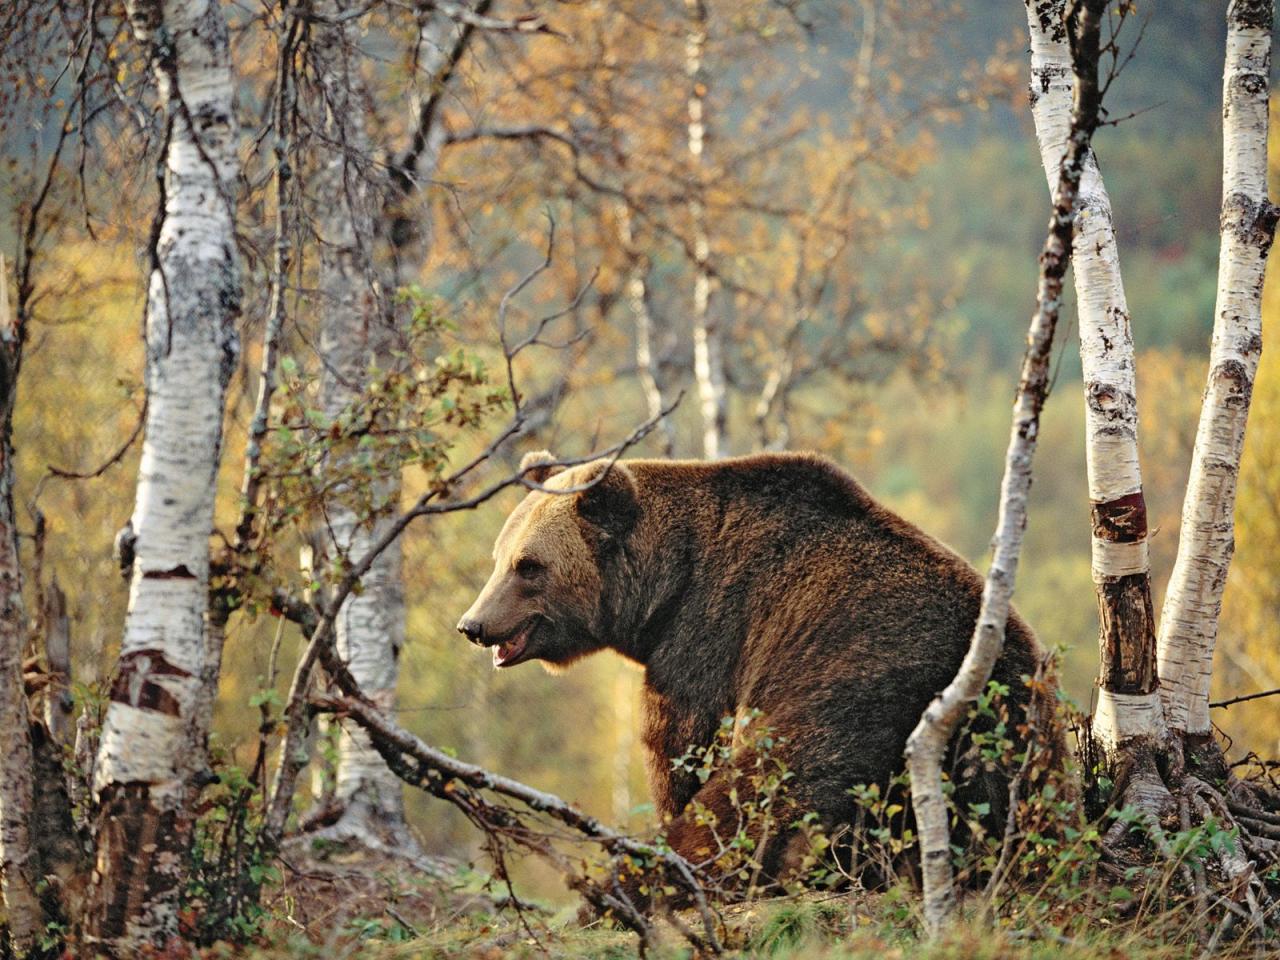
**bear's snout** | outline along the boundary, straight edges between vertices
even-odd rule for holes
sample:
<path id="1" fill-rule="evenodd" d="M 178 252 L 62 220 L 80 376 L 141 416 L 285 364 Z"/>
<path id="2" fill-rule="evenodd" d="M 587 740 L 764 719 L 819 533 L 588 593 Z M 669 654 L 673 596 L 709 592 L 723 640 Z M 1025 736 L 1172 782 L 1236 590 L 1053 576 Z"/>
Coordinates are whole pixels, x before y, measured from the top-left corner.
<path id="1" fill-rule="evenodd" d="M 482 624 L 478 621 L 465 616 L 457 623 L 457 630 L 465 636 L 473 643 L 479 645 L 483 645 L 484 635 L 484 629 Z"/>

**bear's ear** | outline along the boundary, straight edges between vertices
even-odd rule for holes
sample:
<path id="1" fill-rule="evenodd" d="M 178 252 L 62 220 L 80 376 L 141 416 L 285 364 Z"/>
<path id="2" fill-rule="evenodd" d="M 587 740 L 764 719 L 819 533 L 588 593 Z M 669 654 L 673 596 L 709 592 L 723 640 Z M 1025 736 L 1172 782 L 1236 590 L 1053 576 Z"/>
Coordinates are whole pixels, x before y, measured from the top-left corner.
<path id="1" fill-rule="evenodd" d="M 578 515 L 606 535 L 621 539 L 629 533 L 639 518 L 640 508 L 634 478 L 625 466 L 616 462 L 611 465 L 603 463 L 591 470 L 582 480 L 582 484 L 591 483 L 591 486 L 577 494 L 575 504 Z"/>
<path id="2" fill-rule="evenodd" d="M 521 476 L 537 484 L 541 484 L 551 477 L 563 471 L 565 467 L 557 463 L 557 458 L 547 450 L 527 452 L 522 458 L 519 469 Z"/>

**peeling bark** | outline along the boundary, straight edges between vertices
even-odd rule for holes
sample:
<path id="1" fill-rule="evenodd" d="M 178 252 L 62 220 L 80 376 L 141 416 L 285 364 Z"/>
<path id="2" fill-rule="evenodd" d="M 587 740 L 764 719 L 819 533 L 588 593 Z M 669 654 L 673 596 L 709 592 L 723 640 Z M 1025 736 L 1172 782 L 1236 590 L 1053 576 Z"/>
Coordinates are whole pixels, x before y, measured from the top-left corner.
<path id="1" fill-rule="evenodd" d="M 1208 702 L 1222 595 L 1234 546 L 1234 509 L 1237 478 L 1252 387 L 1261 351 L 1261 299 L 1265 268 L 1278 215 L 1267 194 L 1267 140 L 1273 3 L 1268 0 L 1233 0 L 1228 9 L 1227 51 L 1223 85 L 1223 198 L 1219 274 L 1209 371 L 1182 514 L 1177 557 L 1163 607 L 1159 643 L 1159 671 L 1164 709 L 1171 729 L 1193 736 L 1205 736 L 1211 732 Z"/>
<path id="2" fill-rule="evenodd" d="M 1076 236 L 1073 263 L 1086 408 L 1086 457 L 1092 520 L 1092 570 L 1099 608 L 1101 669 L 1094 730 L 1110 754 L 1133 737 L 1157 736 L 1164 730 L 1157 687 L 1155 625 L 1150 589 L 1147 519 L 1139 458 L 1134 349 L 1109 198 L 1093 151 L 1086 158 L 1076 204 Z M 1031 102 L 1044 172 L 1052 191 L 1068 145 L 1073 86 L 1071 55 L 1064 25 L 1065 0 L 1028 0 L 1027 15 L 1031 41 Z"/>
<path id="3" fill-rule="evenodd" d="M 1072 257 L 1077 198 L 1098 118 L 1100 95 L 1097 80 L 1101 12 L 1106 0 L 1085 0 L 1079 10 L 1075 51 L 1076 91 L 1066 148 L 1053 193 L 1053 213 L 1040 259 L 1037 309 L 1030 326 L 1006 456 L 992 562 L 985 581 L 979 615 L 969 650 L 955 678 L 929 705 L 908 740 L 906 753 L 921 853 L 925 924 L 931 936 L 939 935 L 954 913 L 956 907 L 948 815 L 942 780 L 942 762 L 947 747 L 970 706 L 983 691 L 1002 649 L 1027 516 L 1032 461 L 1037 444 L 1040 414 L 1048 392 L 1050 351 L 1062 300 L 1063 280 Z"/>
<path id="4" fill-rule="evenodd" d="M 148 402 L 132 529 L 136 538 L 123 642 L 94 772 L 93 791 L 98 802 L 95 875 L 85 922 L 86 937 L 97 949 L 114 956 L 134 955 L 148 945 L 161 946 L 177 933 L 177 906 L 186 873 L 191 826 L 189 793 L 207 772 L 200 686 L 209 682 L 204 621 L 208 606 L 209 552 L 225 390 L 238 355 L 236 327 L 241 291 L 234 233 L 238 133 L 234 115 L 227 28 L 220 5 L 203 0 L 132 0 L 127 7 L 136 38 L 148 52 L 167 117 L 161 200 L 146 311 L 146 380 Z"/>

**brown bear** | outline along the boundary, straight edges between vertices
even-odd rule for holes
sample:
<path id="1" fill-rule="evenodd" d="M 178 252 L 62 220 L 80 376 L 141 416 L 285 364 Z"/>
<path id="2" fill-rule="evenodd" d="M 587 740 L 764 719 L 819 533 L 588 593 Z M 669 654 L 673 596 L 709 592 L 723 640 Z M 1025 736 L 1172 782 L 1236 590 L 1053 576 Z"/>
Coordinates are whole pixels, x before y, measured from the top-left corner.
<path id="1" fill-rule="evenodd" d="M 790 771 L 789 797 L 830 829 L 853 819 L 852 786 L 884 783 L 903 768 L 904 744 L 930 699 L 952 679 L 967 649 L 979 609 L 982 579 L 965 560 L 874 500 L 851 476 L 820 456 L 771 453 L 713 462 L 634 460 L 559 468 L 548 453 L 526 455 L 525 476 L 547 490 L 530 492 L 507 520 L 494 546 L 495 571 L 457 628 L 477 645 L 491 646 L 497 668 L 537 659 L 554 670 L 606 647 L 644 666 L 643 720 L 651 788 L 672 848 L 692 860 L 704 860 L 711 840 L 687 807 L 695 798 L 703 808 L 727 815 L 727 777 L 713 776 L 704 785 L 694 773 L 673 768 L 673 759 L 713 741 L 723 718 L 759 710 L 776 735 L 778 755 Z M 1043 666 L 1043 653 L 1025 622 L 1012 612 L 994 679 L 1008 686 L 1013 725 L 1021 722 L 1030 699 L 1050 699 L 1052 679 L 1033 694 L 1025 679 Z M 960 786 L 967 802 L 988 803 L 993 814 L 1006 804 L 1006 782 L 988 772 Z M 779 834 L 761 854 L 768 872 L 786 868 L 788 837 Z"/>

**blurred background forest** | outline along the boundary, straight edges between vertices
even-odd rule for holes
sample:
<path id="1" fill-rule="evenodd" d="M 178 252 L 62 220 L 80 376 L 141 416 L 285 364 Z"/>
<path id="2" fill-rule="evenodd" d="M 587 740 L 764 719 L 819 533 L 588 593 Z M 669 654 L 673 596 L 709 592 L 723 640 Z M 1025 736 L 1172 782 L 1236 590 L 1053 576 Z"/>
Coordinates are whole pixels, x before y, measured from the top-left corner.
<path id="1" fill-rule="evenodd" d="M 711 304 L 726 332 L 727 453 L 747 453 L 766 445 L 819 450 L 848 468 L 882 500 L 983 567 L 993 521 L 1009 412 L 1049 204 L 1026 101 L 1025 11 L 1014 0 L 970 0 L 922 17 L 910 3 L 813 4 L 797 14 L 711 0 L 706 61 L 707 264 L 714 270 Z M 685 149 L 684 43 L 660 4 L 567 3 L 544 10 L 550 33 L 488 35 L 470 46 L 444 105 L 453 135 L 418 212 L 431 227 L 431 257 L 409 281 L 440 301 L 459 345 L 494 360 L 498 299 L 542 257 L 549 217 L 558 225 L 552 266 L 526 293 L 516 325 L 577 300 L 558 335 L 575 343 L 521 356 L 519 372 L 537 422 L 505 456 L 542 446 L 577 457 L 646 418 L 628 290 L 638 263 L 643 267 L 656 367 L 668 400 L 686 391 L 673 417 L 676 456 L 702 455 L 688 316 L 695 300 L 689 225 L 676 217 L 624 215 L 603 180 L 661 204 Z M 143 277 L 155 182 L 143 143 L 125 126 L 96 128 L 84 198 L 72 177 L 56 185 L 66 194 L 37 269 L 40 284 L 15 423 L 19 503 L 37 506 L 48 524 L 42 573 L 69 594 L 77 681 L 89 686 L 111 669 L 127 596 L 111 553 L 113 536 L 131 511 L 137 447 L 95 479 L 51 478 L 48 465 L 79 471 L 105 461 L 133 433 L 141 401 Z M 1113 120 L 1095 139 L 1111 196 L 1135 335 L 1157 610 L 1176 547 L 1177 522 L 1207 362 L 1218 244 L 1223 1 L 1140 4 L 1127 40 L 1142 40 L 1106 102 Z M 519 494 L 510 491 L 476 511 L 445 515 L 409 528 L 404 567 L 409 614 L 398 711 L 402 724 L 462 757 L 561 794 L 602 817 L 639 829 L 651 818 L 633 715 L 640 675 L 609 654 L 554 677 L 531 665 L 499 673 L 453 627 L 489 573 L 491 542 Z M 1078 356 L 1072 328 L 1060 338 L 1057 383 L 1044 422 L 1027 542 L 1015 602 L 1046 644 L 1062 648 L 1067 691 L 1084 707 L 1090 703 L 1096 643 Z M 1237 557 L 1227 591 L 1215 682 L 1224 696 L 1280 687 L 1280 564 L 1280 350 L 1263 357 L 1239 496 Z M 218 744 L 245 757 L 251 748 L 276 619 L 233 619 L 216 722 Z M 414 79 L 404 42 L 374 25 L 364 36 L 366 83 L 389 108 L 366 119 L 374 138 L 403 136 Z M 28 204 L 57 132 L 48 126 L 63 78 L 47 76 L 46 102 L 3 133 L 7 212 Z M 235 31 L 259 11 L 230 6 L 246 142 L 269 101 L 269 57 Z M 1238 753 L 1280 754 L 1280 697 L 1215 712 Z M 470 857 L 478 836 L 445 805 L 414 793 L 408 814 L 428 851 Z M 243 444 L 256 356 L 248 349 L 231 389 L 228 450 Z M 838 190 L 845 233 L 829 236 L 777 211 L 815 205 Z M 298 310 L 285 351 L 302 367 L 315 363 L 310 317 Z M 791 391 L 759 421 L 760 394 L 785 361 Z M 592 156 L 516 129 L 540 125 L 591 141 Z M 249 284 L 244 323 L 260 328 L 267 294 Z M 1280 336 L 1280 292 L 1268 284 L 1266 336 Z M 247 231 L 241 247 L 251 271 L 270 253 Z M 225 506 L 234 508 L 240 464 L 225 463 Z M 629 455 L 661 455 L 666 441 L 659 430 Z M 0 219 L 0 250 L 15 250 L 14 217 Z M 142 68 L 122 54 L 117 82 L 127 86 Z M 262 186 L 248 163 L 249 208 Z M 483 127 L 512 134 L 468 138 Z M 409 470 L 405 497 L 422 485 Z"/>

